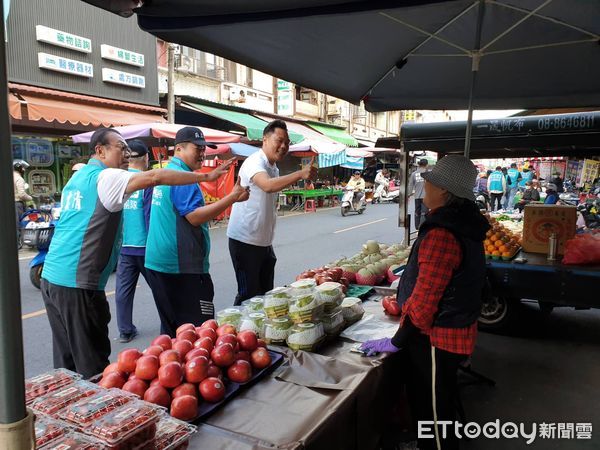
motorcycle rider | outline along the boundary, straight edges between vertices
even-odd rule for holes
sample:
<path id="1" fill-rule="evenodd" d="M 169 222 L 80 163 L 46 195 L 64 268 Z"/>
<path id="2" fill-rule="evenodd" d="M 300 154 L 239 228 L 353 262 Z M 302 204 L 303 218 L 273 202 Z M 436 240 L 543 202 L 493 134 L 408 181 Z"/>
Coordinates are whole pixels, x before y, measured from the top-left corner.
<path id="1" fill-rule="evenodd" d="M 387 193 L 389 186 L 389 174 L 388 170 L 384 168 L 378 171 L 374 181 L 375 185 L 375 190 L 374 201 L 380 201 L 380 197 Z"/>
<path id="2" fill-rule="evenodd" d="M 26 203 L 31 201 L 34 199 L 25 191 L 29 187 L 24 178 L 25 170 L 29 168 L 29 164 L 23 160 L 19 159 L 13 161 L 13 174 L 14 188 L 15 206 L 17 229 L 19 229 L 19 219 L 24 212 Z"/>
<path id="3" fill-rule="evenodd" d="M 359 201 L 364 195 L 365 189 L 365 180 L 361 176 L 361 171 L 355 171 L 346 186 L 346 189 L 354 189 L 354 197 L 353 202 Z"/>

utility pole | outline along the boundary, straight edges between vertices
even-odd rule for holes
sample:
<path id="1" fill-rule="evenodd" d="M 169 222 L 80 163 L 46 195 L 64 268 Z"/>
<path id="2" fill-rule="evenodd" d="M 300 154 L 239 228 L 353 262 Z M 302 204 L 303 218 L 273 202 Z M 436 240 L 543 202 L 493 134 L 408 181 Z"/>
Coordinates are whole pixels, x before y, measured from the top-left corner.
<path id="1" fill-rule="evenodd" d="M 175 123 L 175 98 L 174 87 L 175 79 L 174 81 L 175 69 L 175 44 L 167 43 L 167 63 L 168 67 L 167 82 L 167 117 L 168 123 Z"/>

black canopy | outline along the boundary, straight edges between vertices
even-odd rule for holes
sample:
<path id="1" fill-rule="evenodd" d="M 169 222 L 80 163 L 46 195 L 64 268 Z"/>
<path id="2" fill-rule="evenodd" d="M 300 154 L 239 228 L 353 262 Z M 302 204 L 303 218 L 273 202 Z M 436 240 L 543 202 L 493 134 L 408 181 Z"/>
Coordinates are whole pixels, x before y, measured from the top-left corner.
<path id="1" fill-rule="evenodd" d="M 557 156 L 595 156 L 600 154 L 600 111 L 568 114 L 513 117 L 473 121 L 473 128 L 471 140 L 471 158 L 479 158 Z M 398 148 L 402 145 L 406 151 L 433 151 L 444 154 L 461 154 L 464 146 L 466 121 L 454 121 L 452 122 L 426 123 L 404 123 L 401 130 L 401 138 L 383 138 L 378 140 L 376 146 Z"/>

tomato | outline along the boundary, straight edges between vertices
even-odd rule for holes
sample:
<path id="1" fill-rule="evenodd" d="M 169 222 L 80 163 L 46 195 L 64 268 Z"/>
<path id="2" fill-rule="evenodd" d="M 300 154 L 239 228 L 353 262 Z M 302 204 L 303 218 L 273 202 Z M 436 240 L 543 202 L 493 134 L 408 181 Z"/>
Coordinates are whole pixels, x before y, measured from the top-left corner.
<path id="1" fill-rule="evenodd" d="M 207 358 L 203 356 L 199 356 L 187 362 L 185 366 L 185 378 L 187 382 L 192 383 L 199 383 L 204 379 L 208 377 L 208 372 L 209 362 Z"/>
<path id="2" fill-rule="evenodd" d="M 153 380 L 157 376 L 159 368 L 159 358 L 153 355 L 147 355 L 139 358 L 137 361 L 135 372 L 136 377 L 143 380 Z"/>
<path id="3" fill-rule="evenodd" d="M 252 366 L 258 369 L 262 369 L 268 367 L 271 363 L 271 356 L 265 348 L 259 347 L 251 353 L 250 357 Z"/>
<path id="4" fill-rule="evenodd" d="M 159 357 L 159 361 L 160 365 L 161 366 L 165 365 L 171 362 L 181 362 L 181 358 L 179 352 L 175 350 L 171 349 L 163 351 Z"/>
<path id="5" fill-rule="evenodd" d="M 202 381 L 199 385 L 199 390 L 202 398 L 208 402 L 217 402 L 223 399 L 226 392 L 225 387 L 223 383 L 219 378 L 209 377 Z"/>
<path id="6" fill-rule="evenodd" d="M 187 353 L 185 357 L 186 362 L 189 361 L 194 358 L 199 356 L 203 356 L 207 358 L 208 359 L 210 359 L 210 354 L 206 349 L 202 348 L 194 348 L 194 349 Z"/>
<path id="7" fill-rule="evenodd" d="M 140 379 L 130 379 L 123 385 L 122 389 L 126 391 L 130 392 L 136 395 L 141 398 L 143 398 L 145 393 L 148 388 L 148 386 L 146 382 Z"/>
<path id="8" fill-rule="evenodd" d="M 150 386 L 146 391 L 143 398 L 145 401 L 159 405 L 168 408 L 171 402 L 171 398 L 167 390 L 163 387 L 159 385 L 154 386 Z"/>
<path id="9" fill-rule="evenodd" d="M 199 339 L 194 343 L 194 347 L 197 348 L 203 348 L 210 352 L 213 350 L 214 346 L 214 342 L 208 337 L 204 337 Z"/>
<path id="10" fill-rule="evenodd" d="M 210 363 L 208 369 L 208 377 L 212 377 L 222 379 L 223 376 L 220 368 L 212 363 Z"/>
<path id="11" fill-rule="evenodd" d="M 172 394 L 172 398 L 174 399 L 183 395 L 191 395 L 197 397 L 198 393 L 197 389 L 195 384 L 190 383 L 183 383 L 177 387 L 173 389 Z"/>
<path id="12" fill-rule="evenodd" d="M 159 357 L 160 355 L 163 351 L 164 350 L 162 346 L 158 345 L 152 345 L 148 347 L 143 351 L 144 356 L 145 355 L 153 355 Z"/>
<path id="13" fill-rule="evenodd" d="M 236 330 L 234 326 L 230 324 L 225 324 L 216 329 L 216 333 L 217 331 L 217 336 L 221 336 L 227 334 L 231 334 L 235 335 L 236 334 Z"/>
<path id="14" fill-rule="evenodd" d="M 118 356 L 118 369 L 123 372 L 129 373 L 135 371 L 137 361 L 143 354 L 138 350 L 134 348 L 129 348 L 121 351 Z"/>
<path id="15" fill-rule="evenodd" d="M 195 342 L 198 338 L 198 337 L 194 328 L 190 330 L 185 330 L 179 334 L 177 336 L 177 341 L 186 340 L 190 341 L 191 343 Z"/>
<path id="16" fill-rule="evenodd" d="M 124 376 L 122 376 L 120 372 L 111 372 L 104 376 L 103 376 L 101 380 L 98 384 L 102 387 L 107 389 L 112 388 L 122 388 L 126 381 Z"/>
<path id="17" fill-rule="evenodd" d="M 396 297 L 392 296 L 387 296 L 383 298 L 382 304 L 386 314 L 397 316 L 401 314 L 401 308 L 398 304 Z"/>
<path id="18" fill-rule="evenodd" d="M 115 372 L 119 372 L 122 374 L 121 375 L 125 376 L 125 373 L 119 370 L 118 368 L 118 364 L 119 363 L 115 362 L 110 364 L 104 369 L 103 374 L 103 376 L 107 375 L 108 373 Z"/>
<path id="19" fill-rule="evenodd" d="M 164 335 L 160 335 L 154 339 L 151 343 L 151 345 L 159 345 L 164 349 L 162 350 L 167 350 L 172 348 L 172 344 L 171 337 L 165 334 Z"/>
<path id="20" fill-rule="evenodd" d="M 247 361 L 243 360 L 237 360 L 228 368 L 227 373 L 228 378 L 232 381 L 238 383 L 246 383 L 251 379 L 252 375 L 252 368 L 251 364 Z"/>
<path id="21" fill-rule="evenodd" d="M 257 341 L 257 337 L 255 332 L 250 330 L 246 330 L 241 332 L 237 336 L 237 341 L 241 350 L 244 350 L 252 352 L 258 347 Z"/>
<path id="22" fill-rule="evenodd" d="M 170 412 L 171 416 L 181 420 L 188 421 L 194 419 L 198 414 L 198 401 L 197 397 L 190 395 L 184 395 L 174 398 L 171 404 Z"/>
<path id="23" fill-rule="evenodd" d="M 244 360 L 250 362 L 250 353 L 247 351 L 239 351 L 235 353 L 235 360 Z"/>
<path id="24" fill-rule="evenodd" d="M 174 388 L 178 386 L 182 382 L 183 378 L 183 369 L 180 363 L 176 362 L 170 362 L 162 366 L 161 366 L 158 372 L 158 378 L 161 386 L 168 388 Z"/>
<path id="25" fill-rule="evenodd" d="M 182 339 L 178 339 L 178 340 L 173 346 L 173 350 L 177 351 L 179 354 L 181 358 L 185 358 L 186 354 L 194 348 L 192 342 L 188 340 Z"/>
<path id="26" fill-rule="evenodd" d="M 187 324 L 180 325 L 176 330 L 176 336 L 179 337 L 179 334 L 184 331 L 187 330 L 194 330 L 195 332 L 195 325 L 191 323 L 185 323 Z"/>
<path id="27" fill-rule="evenodd" d="M 222 367 L 227 367 L 232 364 L 235 360 L 235 354 L 234 349 L 232 345 L 228 343 L 224 343 L 214 349 L 211 353 L 211 358 L 215 365 Z"/>
<path id="28" fill-rule="evenodd" d="M 215 347 L 217 347 L 225 343 L 229 343 L 230 344 L 234 347 L 234 350 L 236 350 L 238 346 L 238 341 L 235 335 L 231 334 L 225 334 L 218 337 L 215 343 Z"/>
<path id="29" fill-rule="evenodd" d="M 216 320 L 212 319 L 210 319 L 201 324 L 201 328 L 206 328 L 206 327 L 214 329 L 215 331 L 217 330 L 219 326 Z"/>
<path id="30" fill-rule="evenodd" d="M 258 339 L 257 342 L 257 346 L 260 347 L 266 348 L 267 344 L 266 343 L 263 339 Z"/>
<path id="31" fill-rule="evenodd" d="M 199 328 L 197 332 L 197 334 L 199 338 L 208 337 L 214 342 L 215 342 L 217 338 L 217 334 L 215 330 L 211 328 L 207 327 L 205 328 Z"/>

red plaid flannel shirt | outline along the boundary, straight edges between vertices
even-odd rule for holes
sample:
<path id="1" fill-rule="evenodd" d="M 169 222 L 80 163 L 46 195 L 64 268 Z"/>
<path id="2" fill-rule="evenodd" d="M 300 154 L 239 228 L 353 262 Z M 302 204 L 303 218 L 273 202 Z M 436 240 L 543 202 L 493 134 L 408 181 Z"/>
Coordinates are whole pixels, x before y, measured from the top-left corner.
<path id="1" fill-rule="evenodd" d="M 432 326 L 439 302 L 455 271 L 459 267 L 462 260 L 462 250 L 460 244 L 451 232 L 442 228 L 436 228 L 429 231 L 420 243 L 418 255 L 419 273 L 413 292 L 402 307 L 402 322 L 407 313 L 414 325 L 420 329 L 422 333 L 429 335 L 431 343 L 434 347 L 454 353 L 469 355 L 473 352 L 477 333 L 477 322 L 465 328 L 448 328 Z"/>

